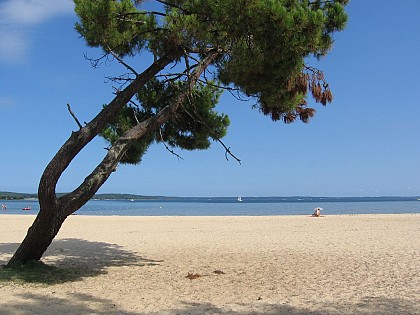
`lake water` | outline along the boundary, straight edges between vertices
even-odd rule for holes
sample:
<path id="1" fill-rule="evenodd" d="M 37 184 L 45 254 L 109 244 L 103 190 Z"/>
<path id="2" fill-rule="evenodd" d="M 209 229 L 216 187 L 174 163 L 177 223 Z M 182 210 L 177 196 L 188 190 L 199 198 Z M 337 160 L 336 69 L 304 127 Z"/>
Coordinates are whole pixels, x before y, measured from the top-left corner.
<path id="1" fill-rule="evenodd" d="M 236 197 L 226 198 L 185 198 L 146 200 L 91 200 L 75 213 L 82 215 L 111 215 L 134 216 L 247 216 L 270 215 L 307 215 L 312 213 L 315 207 L 322 207 L 324 215 L 347 214 L 388 214 L 411 213 L 420 213 L 420 201 L 415 197 L 411 198 L 401 197 L 349 198 L 292 197 L 268 197 L 260 198 L 242 197 L 242 202 L 237 201 Z M 38 213 L 40 204 L 35 200 L 1 200 L 0 203 L 7 205 L 7 209 L 0 210 L 0 214 L 18 214 L 25 215 Z M 21 209 L 28 206 L 32 208 L 29 212 Z"/>

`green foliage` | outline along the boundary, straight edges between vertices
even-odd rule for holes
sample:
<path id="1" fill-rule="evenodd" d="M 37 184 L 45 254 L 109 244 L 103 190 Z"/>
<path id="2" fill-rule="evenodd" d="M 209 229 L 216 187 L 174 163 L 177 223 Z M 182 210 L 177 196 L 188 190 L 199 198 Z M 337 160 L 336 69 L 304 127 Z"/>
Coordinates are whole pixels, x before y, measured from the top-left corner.
<path id="1" fill-rule="evenodd" d="M 141 51 L 147 38 L 139 35 L 143 33 L 147 34 L 148 30 L 155 28 L 156 23 L 153 15 L 145 15 L 142 11 L 138 11 L 130 0 L 115 1 L 105 0 L 95 0 L 91 1 L 75 0 L 75 10 L 82 22 L 76 24 L 76 29 L 85 39 L 88 45 L 95 47 L 102 47 L 106 53 L 111 49 L 118 54 L 122 56 L 127 55 L 133 55 Z"/>
<path id="2" fill-rule="evenodd" d="M 176 117 L 164 125 L 162 129 L 162 136 L 163 140 L 168 142 L 169 145 L 182 148 L 187 150 L 206 149 L 211 145 L 209 138 L 215 140 L 223 138 L 226 134 L 227 128 L 230 123 L 229 119 L 226 115 L 215 112 L 214 108 L 218 101 L 220 93 L 218 88 L 211 85 L 200 85 L 195 87 L 190 96 L 182 105 L 182 110 L 177 113 Z"/>
<path id="3" fill-rule="evenodd" d="M 121 161 L 123 163 L 136 164 L 140 162 L 142 156 L 147 150 L 151 143 L 163 141 L 173 147 L 177 147 L 188 150 L 203 149 L 207 149 L 211 143 L 209 139 L 219 139 L 225 136 L 229 122 L 227 115 L 215 113 L 214 108 L 218 101 L 220 94 L 219 89 L 211 84 L 206 85 L 198 85 L 191 91 L 190 95 L 183 103 L 180 110 L 171 121 L 166 123 L 153 133 L 147 135 L 131 146 L 124 157 Z M 155 115 L 156 113 L 172 103 L 182 88 L 182 83 L 168 84 L 155 79 L 149 82 L 138 92 L 137 96 L 140 106 L 126 105 L 102 133 L 102 136 L 112 144 L 116 141 L 128 130 L 140 122 Z"/>
<path id="4" fill-rule="evenodd" d="M 232 84 L 248 95 L 255 96 L 258 100 L 261 111 L 265 114 L 270 114 L 275 121 L 284 113 L 290 113 L 297 107 L 305 104 L 305 95 L 298 91 L 288 89 L 289 81 L 298 76 L 304 71 L 304 59 L 311 54 L 318 57 L 326 54 L 332 44 L 331 32 L 343 28 L 347 18 L 340 3 L 329 3 L 315 10 L 311 5 L 306 5 L 299 1 L 238 1 L 237 4 L 241 10 L 232 7 L 238 14 L 234 22 L 227 25 L 228 33 L 234 35 L 235 40 L 229 51 L 218 64 L 219 77 L 224 84 Z"/>
<path id="5" fill-rule="evenodd" d="M 214 109 L 220 94 L 220 89 L 214 87 L 214 81 L 226 87 L 234 87 L 244 94 L 256 98 L 259 111 L 275 120 L 282 120 L 287 123 L 293 122 L 298 116 L 305 123 L 314 115 L 315 110 L 307 106 L 306 99 L 310 91 L 315 101 L 325 105 L 332 101 L 332 95 L 321 71 L 304 65 L 307 58 L 313 56 L 319 58 L 327 54 L 333 43 L 333 33 L 343 29 L 347 21 L 347 16 L 344 10 L 347 0 L 193 0 L 166 0 L 158 12 L 142 10 L 143 1 L 117 0 L 75 0 L 76 12 L 81 19 L 76 28 L 90 46 L 101 47 L 106 53 L 111 49 L 120 56 L 129 55 L 134 57 L 145 51 L 151 52 L 155 57 L 172 56 L 175 68 L 168 69 L 166 80 L 154 78 L 138 92 L 139 106 L 127 105 L 102 134 L 112 144 L 126 131 L 137 123 L 152 116 L 176 99 L 189 78 L 189 63 L 199 62 L 210 48 L 218 48 L 220 52 L 217 59 L 212 63 L 213 79 L 196 85 L 174 117 L 153 134 L 144 137 L 128 151 L 123 163 L 138 163 L 151 143 L 163 141 L 172 146 L 190 150 L 208 148 L 211 139 L 219 139 L 225 135 L 229 120 L 225 115 L 216 113 Z M 180 67 L 182 74 L 177 76 Z"/>

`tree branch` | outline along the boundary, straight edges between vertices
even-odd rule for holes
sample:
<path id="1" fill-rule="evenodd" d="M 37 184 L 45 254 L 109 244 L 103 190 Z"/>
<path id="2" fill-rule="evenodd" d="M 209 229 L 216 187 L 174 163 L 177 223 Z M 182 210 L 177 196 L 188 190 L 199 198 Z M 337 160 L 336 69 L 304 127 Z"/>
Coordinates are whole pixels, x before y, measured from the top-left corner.
<path id="1" fill-rule="evenodd" d="M 174 101 L 174 102 L 166 106 L 155 115 L 135 125 L 121 136 L 109 149 L 105 157 L 89 176 L 87 176 L 81 185 L 72 192 L 58 199 L 61 204 L 66 206 L 66 214 L 69 215 L 79 208 L 79 207 L 87 202 L 92 197 L 115 170 L 119 162 L 131 145 L 136 141 L 146 134 L 151 132 L 172 118 L 195 84 L 202 73 L 221 52 L 217 49 L 212 52 L 195 68 L 187 85 Z M 133 83 L 116 96 L 116 99 L 127 90 Z M 124 104 L 128 102 L 126 98 Z"/>
<path id="2" fill-rule="evenodd" d="M 70 105 L 67 102 L 67 107 L 70 114 L 73 118 L 79 127 L 79 129 L 82 129 L 83 127 L 75 115 L 71 109 Z"/>
<path id="3" fill-rule="evenodd" d="M 123 17 L 122 18 L 121 20 L 126 20 L 125 17 L 125 16 L 136 15 L 148 15 L 146 14 L 155 15 L 159 15 L 164 17 L 167 16 L 166 14 L 161 12 L 155 11 L 139 11 L 135 12 L 131 12 L 121 13 L 116 14 L 117 18 Z M 140 21 L 136 21 L 134 22 L 138 22 Z M 127 20 L 130 21 L 132 20 Z"/>
<path id="4" fill-rule="evenodd" d="M 307 4 L 310 5 L 319 5 L 323 4 L 324 5 L 330 3 L 334 3 L 337 1 L 333 0 L 325 0 L 323 1 L 311 1 Z"/>
<path id="5" fill-rule="evenodd" d="M 167 150 L 172 154 L 174 155 L 179 159 L 183 160 L 183 158 L 172 150 L 173 149 L 170 149 L 164 140 L 163 137 L 162 133 L 161 128 L 159 128 L 159 132 L 161 140 L 164 145 L 166 149 Z"/>
<path id="6" fill-rule="evenodd" d="M 199 83 L 200 82 L 204 84 L 208 85 L 221 89 L 229 91 L 240 91 L 240 89 L 238 88 L 234 88 L 226 86 L 218 85 L 219 84 L 210 83 L 208 79 L 202 80 L 203 79 L 199 79 Z"/>
<path id="7" fill-rule="evenodd" d="M 109 46 L 107 46 L 108 52 L 121 64 L 129 70 L 134 74 L 137 76 L 138 76 L 138 73 L 130 66 L 126 63 L 115 53 L 113 51 Z"/>
<path id="8" fill-rule="evenodd" d="M 96 117 L 77 132 L 73 132 L 67 141 L 63 145 L 46 167 L 39 183 L 38 192 L 39 201 L 41 209 L 47 209 L 53 205 L 57 205 L 59 201 L 56 196 L 55 190 L 59 179 L 65 170 L 80 151 L 95 137 L 100 133 L 116 114 L 137 92 L 147 82 L 173 60 L 173 56 L 163 56 L 141 74 L 122 91 L 105 107 L 101 111 Z M 88 199 L 83 199 L 79 200 L 75 199 L 72 201 L 73 211 L 87 202 Z M 68 205 L 63 202 L 63 206 L 68 209 Z"/>
<path id="9" fill-rule="evenodd" d="M 118 81 L 128 82 L 133 81 L 135 78 L 130 77 L 131 73 L 124 73 L 126 74 L 122 74 L 117 77 L 104 76 L 106 80 L 105 83 L 112 82 L 120 82 Z"/>
<path id="10" fill-rule="evenodd" d="M 84 58 L 89 61 L 93 69 L 94 68 L 98 68 L 101 63 L 104 58 L 106 63 L 107 60 L 109 63 L 108 54 L 108 53 L 101 56 L 101 57 L 94 59 L 96 58 L 89 58 L 85 52 L 84 54 Z"/>
<path id="11" fill-rule="evenodd" d="M 232 157 L 241 165 L 241 160 L 234 155 L 230 150 L 230 147 L 228 147 L 222 142 L 220 138 L 214 135 L 212 135 L 212 138 L 223 146 L 225 150 L 225 155 L 227 162 L 228 160 L 228 154 Z M 194 119 L 198 118 L 198 122 L 205 126 L 210 132 L 211 133 L 213 133 L 213 130 L 206 124 L 198 113 L 194 111 L 195 117 L 184 108 L 182 109 L 193 119 Z"/>
<path id="12" fill-rule="evenodd" d="M 155 0 L 158 2 L 162 4 L 166 5 L 170 7 L 176 8 L 182 11 L 183 13 L 188 14 L 193 14 L 193 13 L 187 10 L 186 10 L 180 6 L 174 4 L 163 0 Z"/>
<path id="13" fill-rule="evenodd" d="M 229 160 L 228 157 L 229 154 L 232 157 L 241 165 L 241 160 L 234 155 L 230 150 L 230 147 L 228 147 L 218 138 L 215 140 L 217 141 L 224 147 L 225 151 L 225 157 L 227 161 Z"/>

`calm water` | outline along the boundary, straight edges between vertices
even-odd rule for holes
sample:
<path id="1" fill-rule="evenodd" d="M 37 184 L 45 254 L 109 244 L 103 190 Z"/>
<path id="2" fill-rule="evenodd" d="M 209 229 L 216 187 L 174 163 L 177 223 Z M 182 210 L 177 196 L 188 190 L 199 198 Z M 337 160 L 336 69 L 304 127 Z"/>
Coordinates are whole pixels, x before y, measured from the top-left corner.
<path id="1" fill-rule="evenodd" d="M 216 216 L 229 215 L 233 216 L 264 215 L 310 215 L 315 207 L 322 207 L 324 215 L 341 214 L 387 214 L 410 213 L 420 213 L 420 201 L 415 198 L 314 198 L 307 197 L 303 198 L 294 197 L 282 198 L 252 198 L 242 197 L 242 203 L 233 198 L 181 198 L 174 200 L 92 200 L 75 213 L 82 215 L 112 215 L 135 216 Z M 23 200 L 16 201 L 2 200 L 1 203 L 7 205 L 7 210 L 0 210 L 0 214 L 20 214 L 25 215 L 38 213 L 39 209 L 38 201 L 32 200 Z M 28 206 L 32 208 L 29 212 L 21 209 Z"/>

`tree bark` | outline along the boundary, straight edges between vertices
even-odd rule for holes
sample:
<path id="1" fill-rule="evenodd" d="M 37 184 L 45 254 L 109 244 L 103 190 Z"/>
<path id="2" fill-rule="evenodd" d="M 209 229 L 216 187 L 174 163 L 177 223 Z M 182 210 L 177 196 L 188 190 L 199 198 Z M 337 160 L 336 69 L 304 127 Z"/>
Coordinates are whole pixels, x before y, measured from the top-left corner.
<path id="1" fill-rule="evenodd" d="M 75 200 L 72 204 L 67 204 L 59 200 L 56 196 L 56 186 L 60 177 L 71 162 L 90 141 L 100 133 L 113 118 L 118 111 L 136 94 L 139 89 L 164 68 L 174 59 L 170 56 L 163 56 L 142 73 L 135 78 L 132 83 L 117 95 L 93 120 L 77 131 L 72 133 L 70 137 L 59 150 L 47 166 L 40 180 L 38 191 L 38 196 L 40 207 L 40 211 L 23 241 L 6 266 L 11 267 L 22 265 L 31 260 L 39 260 L 50 244 L 58 232 L 66 217 L 84 205 L 93 195 L 87 194 L 79 196 L 79 200 Z M 97 185 L 95 192 L 100 188 Z M 86 185 L 85 181 L 81 186 Z M 89 192 L 94 190 L 88 189 Z"/>
<path id="2" fill-rule="evenodd" d="M 17 267 L 31 260 L 39 260 L 47 249 L 57 234 L 61 226 L 65 219 L 59 211 L 54 211 L 53 208 L 49 208 L 49 211 L 40 211 L 34 222 L 28 231 L 27 235 L 11 259 L 5 267 Z"/>
<path id="3" fill-rule="evenodd" d="M 144 135 L 153 131 L 173 117 L 203 72 L 217 56 L 219 51 L 215 49 L 195 68 L 188 83 L 173 103 L 167 106 L 154 116 L 138 124 L 129 130 L 115 142 L 101 162 L 79 187 L 67 195 L 57 198 L 55 192 L 56 185 L 61 175 L 73 159 L 87 143 L 99 134 L 117 111 L 125 105 L 135 94 L 137 90 L 161 70 L 157 66 L 153 71 L 149 71 L 156 63 L 146 70 L 142 80 L 136 84 L 134 89 L 131 84 L 119 94 L 114 99 L 94 120 L 78 131 L 73 133 L 48 165 L 40 181 L 38 192 L 40 211 L 33 224 L 29 229 L 25 238 L 9 262 L 6 267 L 13 267 L 21 265 L 31 260 L 39 260 L 53 240 L 66 218 L 85 204 L 98 190 L 115 170 L 119 162 L 125 153 L 133 143 Z M 161 64 L 167 65 L 170 61 L 161 62 Z M 124 97 L 119 96 L 124 93 Z M 128 88 L 130 92 L 126 92 Z"/>

